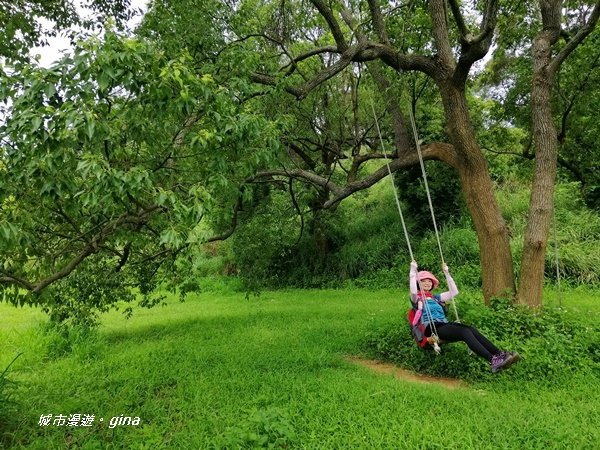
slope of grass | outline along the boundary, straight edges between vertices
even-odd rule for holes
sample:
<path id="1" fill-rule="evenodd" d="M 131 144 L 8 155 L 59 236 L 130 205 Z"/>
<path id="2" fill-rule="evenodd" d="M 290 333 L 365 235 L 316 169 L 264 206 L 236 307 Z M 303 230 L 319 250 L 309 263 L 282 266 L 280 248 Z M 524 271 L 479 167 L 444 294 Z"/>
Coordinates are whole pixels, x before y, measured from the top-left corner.
<path id="1" fill-rule="evenodd" d="M 10 447 L 38 449 L 61 448 L 153 448 L 300 448 L 304 449 L 393 448 L 487 449 L 592 448 L 600 441 L 598 406 L 599 378 L 583 379 L 575 373 L 569 385 L 542 387 L 534 380 L 515 387 L 509 370 L 488 381 L 451 391 L 439 386 L 404 382 L 349 363 L 343 356 L 357 354 L 367 331 L 395 316 L 403 328 L 406 299 L 394 291 L 316 290 L 267 292 L 246 300 L 242 294 L 205 294 L 191 297 L 185 304 L 172 299 L 166 307 L 137 311 L 128 322 L 117 312 L 105 315 L 99 333 L 83 336 L 68 354 L 60 356 L 48 351 L 52 335 L 24 325 L 40 318 L 35 311 L 16 310 L 0 305 L 2 338 L 10 342 L 9 351 L 1 355 L 4 362 L 17 347 L 27 352 L 10 373 L 19 384 L 19 410 L 3 425 L 1 442 Z M 92 426 L 39 425 L 40 415 L 94 415 Z M 139 425 L 110 426 L 111 417 L 140 417 Z M 576 306 L 589 313 L 598 313 L 600 296 Z M 577 302 L 578 293 L 563 296 L 568 307 Z"/>

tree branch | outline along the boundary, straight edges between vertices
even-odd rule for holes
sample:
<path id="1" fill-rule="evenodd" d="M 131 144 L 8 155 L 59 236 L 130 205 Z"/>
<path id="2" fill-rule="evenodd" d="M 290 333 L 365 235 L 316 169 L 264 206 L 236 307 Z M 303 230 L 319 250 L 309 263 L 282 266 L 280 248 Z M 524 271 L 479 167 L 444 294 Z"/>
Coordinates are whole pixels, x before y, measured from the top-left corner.
<path id="1" fill-rule="evenodd" d="M 151 214 L 161 208 L 158 206 L 152 206 L 135 215 L 125 214 L 109 223 L 88 243 L 80 253 L 69 261 L 63 268 L 46 278 L 36 283 L 31 292 L 37 293 L 52 283 L 67 276 L 90 255 L 96 252 L 99 245 L 109 236 L 113 233 L 121 226 L 127 224 L 137 224 L 145 222 Z"/>
<path id="2" fill-rule="evenodd" d="M 223 233 L 208 238 L 205 242 L 206 243 L 225 240 L 231 236 L 237 227 L 238 214 L 242 206 L 243 202 L 242 196 L 240 194 L 233 209 L 231 223 L 229 229 Z"/>
<path id="3" fill-rule="evenodd" d="M 127 262 L 129 258 L 131 249 L 132 243 L 130 240 L 123 248 L 123 252 L 121 256 L 118 264 L 116 268 L 115 267 L 115 272 L 119 272 L 122 268 Z"/>
<path id="4" fill-rule="evenodd" d="M 304 161 L 304 162 L 309 168 L 314 169 L 316 166 L 316 162 L 305 153 L 298 145 L 293 142 L 289 142 L 288 147 L 289 151 L 294 153 L 295 154 Z"/>
<path id="5" fill-rule="evenodd" d="M 284 70 L 286 67 L 291 65 L 290 69 L 286 73 L 286 75 L 290 75 L 294 72 L 297 63 L 309 58 L 313 56 L 319 55 L 325 53 L 339 53 L 337 46 L 324 46 L 311 50 L 291 59 L 290 63 L 283 67 Z"/>
<path id="6" fill-rule="evenodd" d="M 382 179 L 389 174 L 387 166 L 383 164 L 379 169 L 363 179 L 347 183 L 344 187 L 340 187 L 329 179 L 306 170 L 298 169 L 287 170 L 283 169 L 277 169 L 261 171 L 244 180 L 244 184 L 254 183 L 261 179 L 266 179 L 270 182 L 276 181 L 273 177 L 283 177 L 289 180 L 298 179 L 320 187 L 333 194 L 322 206 L 323 209 L 333 208 L 343 200 L 356 192 L 368 188 Z M 443 161 L 456 168 L 458 164 L 454 148 L 451 144 L 436 142 L 423 147 L 421 152 L 425 160 L 434 159 Z M 231 236 L 237 227 L 238 214 L 242 206 L 242 196 L 240 195 L 233 209 L 231 224 L 227 231 L 206 239 L 206 243 L 225 240 Z M 416 151 L 408 152 L 401 158 L 395 158 L 389 163 L 391 172 L 418 164 L 419 160 Z M 394 156 L 378 153 L 357 156 L 363 162 L 374 159 L 390 158 Z"/>
<path id="7" fill-rule="evenodd" d="M 252 73 L 251 76 L 252 81 L 264 85 L 273 86 L 277 86 L 278 82 L 278 78 L 270 75 L 259 73 Z M 284 87 L 285 91 L 292 95 L 298 99 L 305 93 L 299 88 L 291 86 Z"/>
<path id="8" fill-rule="evenodd" d="M 559 52 L 551 61 L 548 68 L 551 75 L 553 75 L 557 72 L 561 65 L 566 59 L 583 41 L 594 29 L 596 26 L 600 16 L 600 0 L 597 1 L 586 23 L 576 34 Z"/>
<path id="9" fill-rule="evenodd" d="M 447 71 L 453 71 L 455 64 L 455 62 L 450 43 L 449 36 L 445 0 L 432 0 L 428 1 L 433 30 L 433 36 L 438 55 L 438 59 Z"/>
<path id="10" fill-rule="evenodd" d="M 381 10 L 379 6 L 379 2 L 376 0 L 368 0 L 368 3 L 371 14 L 374 29 L 378 36 L 381 43 L 388 45 L 389 43 L 389 38 L 386 31 Z"/>
<path id="11" fill-rule="evenodd" d="M 0 269 L 0 273 L 4 274 L 4 276 L 0 277 L 0 283 L 9 284 L 15 284 L 20 286 L 28 290 L 33 290 L 34 286 L 33 284 L 26 280 L 10 273 L 6 271 Z"/>
<path id="12" fill-rule="evenodd" d="M 470 69 L 475 62 L 483 58 L 488 52 L 491 45 L 493 34 L 497 24 L 498 6 L 498 0 L 488 0 L 480 26 L 480 34 L 474 38 L 468 31 L 456 0 L 451 0 L 450 5 L 454 16 L 458 26 L 461 31 L 461 54 L 454 76 L 456 82 L 462 84 L 466 82 Z"/>
<path id="13" fill-rule="evenodd" d="M 334 16 L 332 11 L 325 4 L 322 0 L 310 0 L 311 2 L 317 9 L 326 21 L 337 45 L 337 47 L 340 52 L 344 52 L 348 49 L 348 45 L 345 40 L 344 36 L 337 21 Z"/>
<path id="14" fill-rule="evenodd" d="M 359 53 L 364 50 L 364 45 L 359 44 L 349 48 L 342 54 L 340 59 L 335 63 L 327 67 L 321 71 L 312 79 L 307 82 L 302 86 L 298 88 L 301 94 L 297 99 L 301 100 L 307 96 L 315 88 L 339 73 L 349 65 L 350 65 Z"/>
<path id="15" fill-rule="evenodd" d="M 293 188 L 293 180 L 291 177 L 288 184 L 289 186 L 290 199 L 291 198 L 293 205 L 297 213 L 300 218 L 301 224 L 300 231 L 297 239 L 294 245 L 298 245 L 302 237 L 305 225 L 304 217 L 302 212 L 297 201 Z"/>
<path id="16" fill-rule="evenodd" d="M 397 99 L 391 99 L 387 96 L 388 100 L 386 103 L 386 108 L 390 113 L 392 120 L 392 126 L 394 133 L 394 143 L 395 147 L 398 152 L 402 149 L 409 149 L 411 144 L 411 140 L 409 136 L 408 128 L 406 125 L 406 121 L 400 109 L 399 102 Z M 383 93 L 387 92 L 391 85 L 389 81 L 385 76 L 382 70 L 375 64 L 370 64 L 367 66 L 375 81 Z"/>
<path id="17" fill-rule="evenodd" d="M 340 187 L 326 178 L 306 170 L 298 169 L 287 170 L 283 169 L 275 169 L 271 170 L 259 171 L 255 176 L 247 180 L 248 183 L 260 178 L 269 178 L 277 176 L 281 177 L 302 179 L 311 183 L 312 184 L 319 186 L 331 192 L 336 193 L 340 192 Z"/>
<path id="18" fill-rule="evenodd" d="M 325 209 L 332 208 L 344 199 L 358 191 L 363 190 L 370 187 L 387 176 L 391 170 L 392 173 L 400 169 L 410 167 L 419 163 L 418 155 L 415 151 L 405 155 L 401 158 L 397 158 L 389 162 L 389 171 L 386 163 L 377 170 L 368 176 L 358 181 L 348 184 L 341 189 L 334 193 L 335 195 L 324 203 L 323 208 Z M 422 155 L 424 159 L 436 159 L 444 161 L 455 167 L 457 163 L 453 145 L 444 143 L 434 143 L 426 146 L 422 148 Z"/>
<path id="19" fill-rule="evenodd" d="M 460 34 L 460 39 L 462 43 L 470 43 L 472 36 L 469 32 L 468 28 L 467 28 L 459 6 L 457 0 L 449 0 L 449 4 Z"/>
<path id="20" fill-rule="evenodd" d="M 496 27 L 499 4 L 499 0 L 489 0 L 486 2 L 486 6 L 480 27 L 480 34 L 474 38 L 473 37 L 472 43 L 475 44 L 479 44 L 479 43 L 489 39 L 491 43 L 492 34 Z"/>
<path id="21" fill-rule="evenodd" d="M 51 284 L 67 276 L 89 256 L 97 251 L 105 239 L 123 225 L 144 223 L 157 210 L 161 208 L 158 206 L 151 206 L 134 215 L 128 214 L 124 214 L 107 224 L 87 243 L 83 249 L 59 270 L 47 277 L 37 282 L 31 282 L 9 273 L 3 270 L 0 271 L 4 276 L 0 278 L 0 282 L 17 284 L 33 293 L 38 293 Z"/>
<path id="22" fill-rule="evenodd" d="M 348 183 L 345 186 L 341 187 L 327 179 L 311 172 L 299 169 L 289 170 L 270 170 L 257 173 L 255 177 L 246 181 L 250 182 L 255 179 L 275 176 L 300 179 L 323 188 L 334 195 L 323 204 L 324 209 L 332 208 L 344 199 L 356 192 L 368 188 L 388 175 L 388 167 L 384 164 L 377 170 L 363 179 Z M 441 160 L 454 167 L 458 166 L 454 148 L 451 144 L 443 143 L 433 143 L 422 148 L 423 159 L 434 159 Z M 392 173 L 399 169 L 409 167 L 419 163 L 417 152 L 407 152 L 403 157 L 394 159 L 389 162 L 390 169 Z M 362 155 L 363 162 L 371 159 L 389 157 L 389 155 L 378 154 Z"/>
<path id="23" fill-rule="evenodd" d="M 348 48 L 341 56 L 337 62 L 317 73 L 314 78 L 298 86 L 285 86 L 284 90 L 300 100 L 304 99 L 311 91 L 343 70 L 353 62 L 365 62 L 380 59 L 387 65 L 398 71 L 407 71 L 414 70 L 422 72 L 431 77 L 435 76 L 437 68 L 436 62 L 432 58 L 419 55 L 410 55 L 400 54 L 390 46 L 361 39 L 358 44 Z M 279 78 L 263 73 L 252 73 L 251 80 L 260 84 L 271 86 L 277 86 Z M 311 56 L 321 53 L 322 47 L 319 52 L 315 51 Z"/>

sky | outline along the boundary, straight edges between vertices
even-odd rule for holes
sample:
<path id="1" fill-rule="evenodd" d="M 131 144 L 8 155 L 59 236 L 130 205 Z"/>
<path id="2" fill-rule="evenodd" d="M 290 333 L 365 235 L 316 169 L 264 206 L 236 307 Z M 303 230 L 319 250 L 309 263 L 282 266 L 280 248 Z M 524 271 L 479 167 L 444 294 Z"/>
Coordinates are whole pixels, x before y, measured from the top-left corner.
<path id="1" fill-rule="evenodd" d="M 58 36 L 53 38 L 48 38 L 48 46 L 38 47 L 33 47 L 30 51 L 31 56 L 40 55 L 40 65 L 46 67 L 50 66 L 55 61 L 60 58 L 65 51 L 69 51 L 71 47 L 68 39 L 62 36 Z M 148 0 L 131 0 L 131 7 L 146 11 Z M 138 15 L 128 22 L 128 28 L 133 29 L 141 20 L 141 15 Z M 42 21 L 42 26 L 49 26 L 49 22 Z"/>

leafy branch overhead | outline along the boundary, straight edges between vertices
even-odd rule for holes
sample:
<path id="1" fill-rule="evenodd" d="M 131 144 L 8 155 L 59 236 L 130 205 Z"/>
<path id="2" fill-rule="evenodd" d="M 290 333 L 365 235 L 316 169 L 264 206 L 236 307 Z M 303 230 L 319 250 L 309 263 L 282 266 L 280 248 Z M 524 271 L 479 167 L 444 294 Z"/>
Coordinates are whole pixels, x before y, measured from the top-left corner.
<path id="1" fill-rule="evenodd" d="M 387 175 L 384 158 L 392 158 L 391 171 L 412 166 L 418 162 L 410 124 L 406 118 L 406 101 L 413 110 L 419 98 L 419 88 L 414 77 L 398 79 L 394 73 L 415 71 L 433 80 L 440 90 L 464 91 L 468 73 L 474 62 L 484 57 L 490 47 L 498 11 L 498 2 L 489 2 L 482 14 L 478 32 L 473 35 L 457 3 L 452 3 L 452 10 L 460 29 L 458 40 L 461 44 L 458 56 L 454 55 L 448 22 L 439 15 L 445 11 L 443 2 L 432 2 L 427 12 L 415 4 L 403 5 L 401 14 L 396 14 L 392 5 L 383 12 L 379 3 L 374 1 L 353 5 L 331 3 L 314 0 L 312 10 L 294 10 L 294 4 L 281 5 L 275 24 L 259 19 L 267 16 L 274 4 L 266 4 L 261 14 L 234 30 L 239 39 L 230 46 L 239 45 L 248 52 L 260 52 L 263 56 L 259 69 L 253 72 L 252 79 L 259 84 L 277 87 L 309 105 L 307 109 L 313 111 L 314 140 L 291 138 L 285 142 L 291 154 L 307 165 L 286 170 L 287 175 L 319 187 L 323 192 L 321 208 L 331 207 L 352 193 L 367 188 Z M 424 159 L 440 159 L 458 170 L 462 162 L 472 158 L 468 150 L 444 140 L 427 142 L 423 147 Z M 408 35 L 417 31 L 405 18 L 415 14 L 433 29 L 432 40 L 415 44 Z M 334 133 L 328 131 L 330 109 L 336 106 L 346 110 L 346 128 Z M 382 150 L 371 109 L 377 103 L 379 119 L 390 125 L 384 132 L 386 150 Z M 347 180 L 334 182 L 331 175 L 335 166 L 346 172 Z M 379 168 L 365 175 L 365 163 L 380 160 Z M 238 15 L 243 18 L 250 14 L 251 3 L 242 3 Z M 281 170 L 266 171 L 264 175 L 287 176 Z M 319 158 L 326 166 L 319 171 L 315 162 Z M 374 91 L 385 92 L 383 108 L 381 99 Z"/>
<path id="2" fill-rule="evenodd" d="M 4 100 L 12 99 L 7 120 L 1 129 L 3 155 L 0 167 L 0 281 L 35 293 L 72 273 L 88 258 L 113 260 L 113 270 L 120 270 L 127 265 L 158 266 L 176 250 L 208 238 L 201 222 L 207 209 L 214 216 L 230 217 L 230 210 L 218 208 L 238 198 L 238 184 L 264 164 L 276 142 L 274 125 L 256 116 L 208 74 L 198 74 L 190 68 L 190 58 L 184 55 L 170 61 L 151 44 L 109 32 L 102 41 L 94 38 L 80 43 L 72 55 L 64 58 L 48 69 L 22 64 L 16 66 L 13 75 L 4 75 Z"/>
<path id="3" fill-rule="evenodd" d="M 102 29 L 104 23 L 110 20 L 115 25 L 122 26 L 139 11 L 132 9 L 130 0 L 117 0 L 113 1 L 97 0 L 90 0 L 78 1 L 76 5 L 72 0 L 57 1 L 41 0 L 21 0 L 17 1 L 0 1 L 0 22 L 4 31 L 0 36 L 0 56 L 9 60 L 27 60 L 31 48 L 37 45 L 47 45 L 47 38 L 66 33 L 71 39 L 75 39 L 75 33 L 67 30 L 72 27 L 79 27 L 86 31 Z"/>

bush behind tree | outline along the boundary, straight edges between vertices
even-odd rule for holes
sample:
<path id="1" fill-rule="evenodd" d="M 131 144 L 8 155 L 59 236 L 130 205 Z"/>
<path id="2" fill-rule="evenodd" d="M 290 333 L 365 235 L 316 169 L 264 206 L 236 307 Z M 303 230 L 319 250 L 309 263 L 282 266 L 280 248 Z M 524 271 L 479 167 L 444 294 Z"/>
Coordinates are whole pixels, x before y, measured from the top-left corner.
<path id="1" fill-rule="evenodd" d="M 230 263 L 238 268 L 240 276 L 258 286 L 275 288 L 282 287 L 338 287 L 352 285 L 374 289 L 406 287 L 406 275 L 410 257 L 389 182 L 381 182 L 368 192 L 350 197 L 334 211 L 322 212 L 320 219 L 320 230 L 330 244 L 327 255 L 320 254 L 307 225 L 300 236 L 300 222 L 285 193 L 271 194 L 270 203 L 260 206 L 256 213 L 248 217 L 234 238 L 233 253 Z M 597 284 L 600 280 L 597 269 L 600 264 L 600 255 L 597 250 L 600 239 L 600 216 L 582 202 L 577 183 L 562 183 L 557 186 L 555 199 L 556 217 L 556 239 L 549 242 L 546 259 L 546 277 L 549 282 L 556 281 L 556 254 L 557 250 L 562 282 L 573 285 L 582 283 Z M 478 241 L 467 215 L 456 214 L 448 217 L 439 228 L 444 257 L 460 287 L 477 288 L 481 286 Z M 522 182 L 509 176 L 503 181 L 498 197 L 512 240 L 515 268 L 518 274 L 530 189 Z M 422 268 L 440 273 L 441 259 L 434 232 L 425 228 L 423 213 L 413 215 L 404 213 L 414 256 Z"/>
<path id="2" fill-rule="evenodd" d="M 460 192 L 460 185 L 454 170 L 444 163 L 437 161 L 429 161 L 425 163 L 427 175 L 427 184 L 434 209 L 435 218 L 438 227 L 442 228 L 446 225 L 454 222 L 459 218 L 467 215 Z M 407 170 L 398 172 L 394 176 L 399 196 L 403 205 L 403 214 L 411 219 L 415 223 L 414 232 L 419 237 L 426 232 L 434 230 L 431 212 L 420 166 L 415 166 Z"/>

